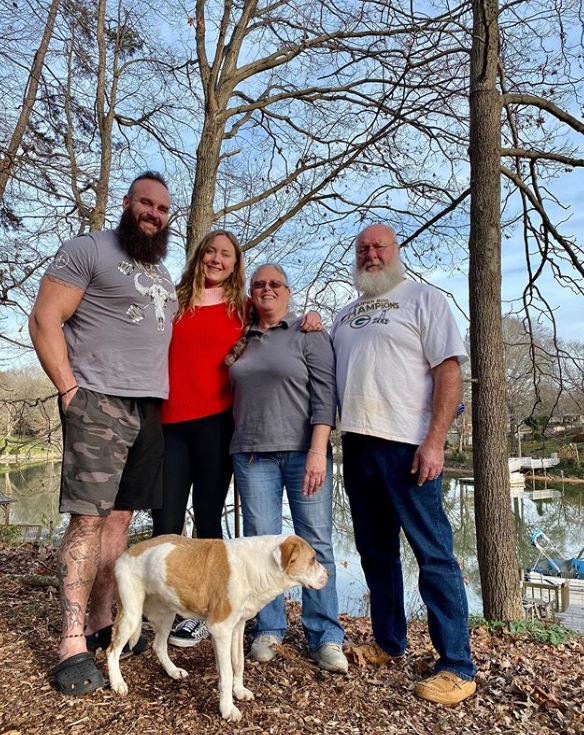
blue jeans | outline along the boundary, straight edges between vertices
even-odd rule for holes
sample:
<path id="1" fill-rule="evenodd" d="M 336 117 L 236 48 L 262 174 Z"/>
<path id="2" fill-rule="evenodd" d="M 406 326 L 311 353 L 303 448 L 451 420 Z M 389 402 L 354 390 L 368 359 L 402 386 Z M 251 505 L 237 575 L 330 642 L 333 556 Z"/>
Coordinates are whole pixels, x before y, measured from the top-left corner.
<path id="1" fill-rule="evenodd" d="M 322 590 L 302 589 L 302 622 L 309 649 L 314 650 L 328 642 L 341 644 L 345 634 L 338 620 L 338 603 L 336 587 L 336 573 L 332 542 L 332 458 L 328 458 L 325 484 L 312 496 L 301 495 L 307 451 L 286 451 L 281 452 L 239 453 L 233 455 L 234 472 L 241 503 L 245 536 L 282 533 L 282 489 L 286 488 L 295 533 L 312 545 L 316 552 L 318 561 L 325 567 L 329 575 L 328 583 Z M 281 642 L 287 629 L 287 624 L 283 594 L 267 605 L 257 614 L 255 635 L 264 634 L 274 635 Z"/>
<path id="2" fill-rule="evenodd" d="M 357 548 L 370 592 L 372 628 L 377 643 L 390 655 L 401 655 L 407 646 L 407 624 L 405 612 L 399 533 L 402 528 L 419 564 L 419 590 L 428 612 L 428 624 L 431 640 L 439 655 L 435 670 L 452 672 L 465 679 L 473 679 L 475 670 L 471 657 L 468 629 L 468 605 L 460 567 L 453 553 L 452 531 L 442 503 L 441 478 L 425 482 L 420 488 L 410 470 L 417 446 L 349 433 L 343 436 L 343 467 L 345 487 L 351 507 Z"/>

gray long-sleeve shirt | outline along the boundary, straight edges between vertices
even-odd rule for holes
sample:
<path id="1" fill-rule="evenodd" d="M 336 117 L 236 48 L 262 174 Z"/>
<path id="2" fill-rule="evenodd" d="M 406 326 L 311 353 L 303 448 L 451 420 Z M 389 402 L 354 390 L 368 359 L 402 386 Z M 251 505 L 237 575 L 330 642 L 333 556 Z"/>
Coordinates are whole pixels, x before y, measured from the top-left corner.
<path id="1" fill-rule="evenodd" d="M 248 345 L 242 355 L 230 368 L 230 377 L 234 398 L 235 431 L 230 450 L 232 454 L 240 452 L 303 451 L 310 447 L 313 424 L 322 424 L 334 427 L 336 412 L 335 363 L 330 337 L 324 332 L 301 332 L 300 322 L 293 313 L 289 313 L 278 325 L 263 332 L 252 329 L 249 335 Z"/>

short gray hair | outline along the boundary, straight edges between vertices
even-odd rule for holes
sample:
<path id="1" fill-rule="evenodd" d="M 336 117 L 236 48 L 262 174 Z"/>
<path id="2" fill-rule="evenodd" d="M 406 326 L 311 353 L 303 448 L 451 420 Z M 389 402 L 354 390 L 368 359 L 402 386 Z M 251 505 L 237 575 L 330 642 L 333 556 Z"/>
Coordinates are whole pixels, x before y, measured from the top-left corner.
<path id="1" fill-rule="evenodd" d="M 363 233 L 367 230 L 373 227 L 378 226 L 382 227 L 389 231 L 392 234 L 395 245 L 400 249 L 400 244 L 397 235 L 396 230 L 392 226 L 387 224 L 383 222 L 371 222 L 362 228 L 356 236 L 353 242 L 353 247 L 356 249 L 358 246 L 359 240 Z"/>
<path id="2" fill-rule="evenodd" d="M 289 283 L 287 274 L 283 267 L 276 263 L 267 262 L 261 265 L 256 268 L 253 272 L 250 278 L 250 285 L 253 284 L 255 278 L 259 271 L 265 268 L 270 267 L 275 269 L 282 277 L 284 281 L 285 285 L 289 286 Z"/>

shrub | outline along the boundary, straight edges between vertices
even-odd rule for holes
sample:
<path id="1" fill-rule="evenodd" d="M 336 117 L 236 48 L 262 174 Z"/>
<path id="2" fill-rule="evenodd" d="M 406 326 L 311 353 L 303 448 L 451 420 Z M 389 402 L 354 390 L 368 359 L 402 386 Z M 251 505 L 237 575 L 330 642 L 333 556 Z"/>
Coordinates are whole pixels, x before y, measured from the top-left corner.
<path id="1" fill-rule="evenodd" d="M 532 620 L 524 619 L 513 621 L 490 621 L 477 614 L 469 616 L 469 624 L 470 628 L 485 627 L 493 634 L 507 634 L 514 638 L 526 637 L 554 646 L 562 645 L 572 638 L 577 637 L 578 633 L 555 623 L 539 620 Z"/>

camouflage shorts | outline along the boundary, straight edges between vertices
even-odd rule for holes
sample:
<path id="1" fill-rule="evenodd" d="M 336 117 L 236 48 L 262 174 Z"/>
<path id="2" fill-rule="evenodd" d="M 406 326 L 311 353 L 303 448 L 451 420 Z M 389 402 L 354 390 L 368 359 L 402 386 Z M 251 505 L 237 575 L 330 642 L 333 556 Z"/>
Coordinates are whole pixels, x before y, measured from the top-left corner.
<path id="1" fill-rule="evenodd" d="M 147 398 L 126 398 L 107 395 L 84 388 L 79 388 L 64 414 L 61 408 L 63 436 L 63 454 L 60 505 L 60 512 L 94 516 L 108 515 L 112 509 L 129 510 L 160 507 L 162 498 L 163 437 L 160 420 L 160 400 Z"/>

